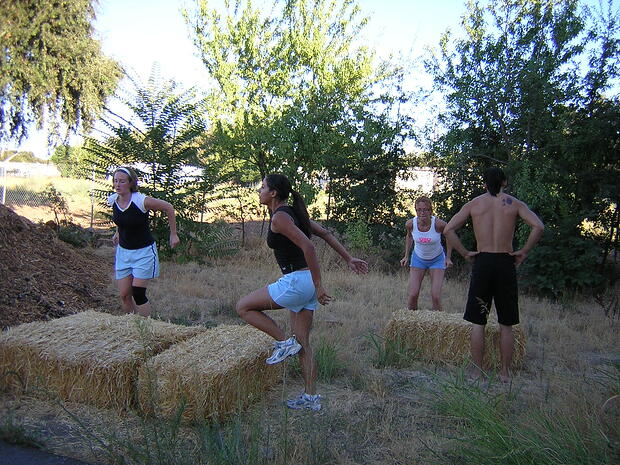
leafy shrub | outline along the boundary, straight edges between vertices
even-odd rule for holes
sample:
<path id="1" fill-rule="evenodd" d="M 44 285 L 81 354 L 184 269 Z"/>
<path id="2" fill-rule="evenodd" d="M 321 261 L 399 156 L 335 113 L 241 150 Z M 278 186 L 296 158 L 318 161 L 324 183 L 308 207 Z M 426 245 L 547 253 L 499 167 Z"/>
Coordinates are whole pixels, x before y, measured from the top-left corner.
<path id="1" fill-rule="evenodd" d="M 545 232 L 540 244 L 531 253 L 523 264 L 520 270 L 523 274 L 524 284 L 541 294 L 558 298 L 569 292 L 586 291 L 598 288 L 603 282 L 604 278 L 597 268 L 597 264 L 600 251 L 597 245 L 593 241 L 570 234 L 562 234 L 559 230 Z"/>
<path id="2" fill-rule="evenodd" d="M 373 244 L 369 228 L 367 223 L 358 219 L 347 226 L 344 233 L 345 239 L 347 243 L 352 249 L 365 252 L 369 251 Z"/>

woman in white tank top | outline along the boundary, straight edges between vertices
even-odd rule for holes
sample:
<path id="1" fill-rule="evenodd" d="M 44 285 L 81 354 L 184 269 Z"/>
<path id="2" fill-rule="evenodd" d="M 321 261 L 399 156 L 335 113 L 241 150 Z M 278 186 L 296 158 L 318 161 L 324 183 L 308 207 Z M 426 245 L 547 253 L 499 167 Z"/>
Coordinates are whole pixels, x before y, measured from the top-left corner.
<path id="1" fill-rule="evenodd" d="M 410 269 L 410 274 L 408 286 L 408 309 L 417 310 L 419 293 L 427 269 L 431 278 L 431 294 L 433 310 L 441 311 L 441 290 L 444 278 L 445 269 L 452 265 L 451 254 L 452 247 L 447 243 L 447 253 L 445 253 L 441 244 L 441 235 L 446 223 L 432 215 L 432 202 L 426 197 L 420 197 L 415 201 L 416 216 L 406 222 L 405 255 L 400 262 L 403 267 L 409 263 Z M 408 259 L 411 252 L 411 260 Z"/>

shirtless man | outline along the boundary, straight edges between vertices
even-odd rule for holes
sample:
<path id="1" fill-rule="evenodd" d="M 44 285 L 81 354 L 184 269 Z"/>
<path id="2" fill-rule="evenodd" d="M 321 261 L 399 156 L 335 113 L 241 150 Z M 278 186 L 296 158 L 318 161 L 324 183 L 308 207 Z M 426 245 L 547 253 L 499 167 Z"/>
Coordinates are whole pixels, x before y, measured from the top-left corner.
<path id="1" fill-rule="evenodd" d="M 537 215 L 531 211 L 525 203 L 503 192 L 506 182 L 506 176 L 500 168 L 490 168 L 484 172 L 484 180 L 487 191 L 466 204 L 446 225 L 443 232 L 454 248 L 466 259 L 473 262 L 472 274 L 464 319 L 473 323 L 471 338 L 471 354 L 478 377 L 483 377 L 484 331 L 491 305 L 494 299 L 500 327 L 500 351 L 501 365 L 500 378 L 504 383 L 509 381 L 509 372 L 514 349 L 514 336 L 511 327 L 519 322 L 516 269 L 526 258 L 529 252 L 542 236 L 544 225 Z M 454 232 L 466 223 L 470 216 L 472 219 L 477 246 L 477 251 L 467 251 Z M 513 251 L 512 243 L 518 216 L 532 228 L 525 244 L 520 250 Z"/>

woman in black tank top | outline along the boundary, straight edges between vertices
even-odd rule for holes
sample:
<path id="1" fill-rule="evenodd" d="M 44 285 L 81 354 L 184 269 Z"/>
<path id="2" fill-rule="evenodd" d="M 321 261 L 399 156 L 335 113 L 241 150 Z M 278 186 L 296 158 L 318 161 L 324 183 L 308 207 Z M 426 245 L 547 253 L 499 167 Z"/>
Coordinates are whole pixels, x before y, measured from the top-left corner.
<path id="1" fill-rule="evenodd" d="M 287 404 L 290 408 L 320 410 L 320 398 L 315 391 L 316 369 L 312 350 L 309 340 L 309 334 L 313 319 L 313 312 L 319 302 L 325 306 L 332 300 L 322 285 L 321 274 L 314 245 L 310 238 L 313 233 L 327 242 L 348 264 L 350 269 L 357 273 L 366 273 L 369 267 L 365 261 L 351 256 L 340 242 L 327 230 L 309 218 L 304 201 L 297 192 L 293 190 L 287 176 L 272 174 L 265 177 L 259 190 L 259 202 L 268 207 L 271 215 L 267 239 L 269 247 L 273 249 L 276 260 L 284 275 L 276 282 L 248 294 L 237 303 L 236 310 L 243 320 L 274 338 L 274 352 L 267 360 L 268 365 L 277 363 L 298 352 L 306 391 L 297 398 L 289 400 Z M 290 309 L 292 335 L 288 340 L 283 330 L 263 310 L 286 308 Z M 293 199 L 292 206 L 286 203 L 291 195 Z"/>

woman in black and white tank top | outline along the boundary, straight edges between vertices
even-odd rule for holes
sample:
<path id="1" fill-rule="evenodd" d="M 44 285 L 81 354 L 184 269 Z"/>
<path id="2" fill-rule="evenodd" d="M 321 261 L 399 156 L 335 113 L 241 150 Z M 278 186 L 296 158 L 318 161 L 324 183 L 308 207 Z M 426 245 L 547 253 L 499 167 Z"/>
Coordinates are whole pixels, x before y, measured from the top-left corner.
<path id="1" fill-rule="evenodd" d="M 143 316 L 150 316 L 150 306 L 146 293 L 147 287 L 151 280 L 159 275 L 159 263 L 156 245 L 149 227 L 149 211 L 153 210 L 166 212 L 170 228 L 170 246 L 175 247 L 179 242 L 176 227 L 175 211 L 171 204 L 162 200 L 146 196 L 138 191 L 138 178 L 136 173 L 131 167 L 118 167 L 113 174 L 113 181 L 115 193 L 108 197 L 108 205 L 112 207 L 113 213 L 113 220 L 118 229 L 113 237 L 113 242 L 116 246 L 115 265 L 115 275 L 120 294 L 123 310 L 127 313 L 137 313 Z"/>
<path id="2" fill-rule="evenodd" d="M 288 408 L 321 410 L 320 397 L 315 390 L 316 369 L 309 336 L 314 311 L 318 304 L 327 305 L 331 299 L 323 286 L 320 269 L 314 245 L 309 236 L 313 234 L 325 240 L 348 264 L 350 269 L 357 273 L 366 273 L 369 267 L 365 261 L 352 257 L 341 243 L 327 230 L 309 218 L 304 201 L 292 187 L 288 177 L 278 174 L 272 174 L 265 177 L 259 190 L 259 202 L 269 208 L 271 216 L 267 238 L 268 246 L 274 250 L 274 255 L 283 275 L 278 281 L 248 294 L 237 303 L 236 310 L 243 320 L 274 338 L 274 352 L 267 360 L 268 364 L 279 363 L 288 357 L 299 353 L 305 390 L 301 395 L 287 402 Z M 263 310 L 289 308 L 293 335 L 287 339 L 282 329 Z M 290 196 L 293 201 L 291 206 L 286 203 Z"/>

